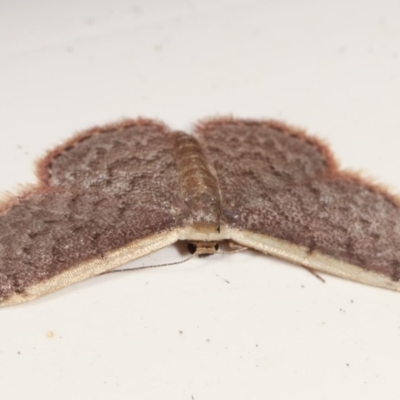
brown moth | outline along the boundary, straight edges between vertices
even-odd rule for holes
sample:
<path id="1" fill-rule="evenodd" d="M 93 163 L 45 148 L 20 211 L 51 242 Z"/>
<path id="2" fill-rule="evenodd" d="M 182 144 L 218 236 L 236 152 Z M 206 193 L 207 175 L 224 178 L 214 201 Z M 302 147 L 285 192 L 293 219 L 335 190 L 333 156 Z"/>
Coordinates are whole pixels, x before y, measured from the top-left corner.
<path id="1" fill-rule="evenodd" d="M 38 164 L 39 185 L 4 201 L 0 206 L 0 305 L 8 305 L 26 301 L 112 269 L 180 240 L 195 244 L 199 255 L 214 253 L 218 241 L 227 240 L 317 270 L 367 284 L 400 290 L 400 201 L 395 196 L 351 173 L 340 171 L 330 151 L 322 142 L 280 122 L 223 118 L 206 120 L 197 125 L 193 136 L 170 130 L 162 123 L 144 119 L 130 120 L 85 131 L 48 153 Z"/>

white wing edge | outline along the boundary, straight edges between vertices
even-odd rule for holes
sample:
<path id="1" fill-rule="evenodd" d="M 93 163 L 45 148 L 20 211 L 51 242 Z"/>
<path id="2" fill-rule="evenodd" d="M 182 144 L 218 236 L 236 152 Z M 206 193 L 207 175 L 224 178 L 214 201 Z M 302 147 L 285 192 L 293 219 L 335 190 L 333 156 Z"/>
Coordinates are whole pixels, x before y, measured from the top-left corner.
<path id="1" fill-rule="evenodd" d="M 335 276 L 369 285 L 393 290 L 400 291 L 400 282 L 393 281 L 389 276 L 365 269 L 360 267 L 323 254 L 319 252 L 315 251 L 310 252 L 308 248 L 290 243 L 286 241 L 265 235 L 259 234 L 244 230 L 240 230 L 233 228 L 227 228 L 228 234 L 233 241 L 245 246 L 276 257 L 290 261 L 296 264 L 327 273 Z"/>
<path id="2" fill-rule="evenodd" d="M 11 295 L 11 297 L 0 303 L 0 306 L 6 306 L 21 303 L 52 292 L 78 282 L 116 268 L 130 261 L 141 257 L 176 242 L 179 236 L 179 229 L 170 231 L 136 240 L 130 243 L 125 246 L 105 254 L 103 258 L 97 258 L 84 262 L 40 283 L 27 287 L 24 293 Z"/>
<path id="3" fill-rule="evenodd" d="M 390 277 L 322 254 L 316 251 L 310 252 L 308 248 L 290 243 L 283 240 L 252 232 L 228 227 L 224 227 L 223 232 L 224 239 L 230 239 L 242 245 L 279 258 L 287 260 L 300 265 L 346 279 L 392 290 L 400 291 L 400 282 L 392 281 Z M 75 283 L 116 268 L 128 262 L 146 255 L 174 243 L 186 235 L 187 228 L 181 228 L 133 241 L 125 246 L 105 254 L 103 258 L 98 258 L 82 263 L 63 272 L 50 279 L 29 287 L 21 294 L 15 294 L 1 303 L 0 306 L 5 306 L 17 304 L 39 297 Z"/>

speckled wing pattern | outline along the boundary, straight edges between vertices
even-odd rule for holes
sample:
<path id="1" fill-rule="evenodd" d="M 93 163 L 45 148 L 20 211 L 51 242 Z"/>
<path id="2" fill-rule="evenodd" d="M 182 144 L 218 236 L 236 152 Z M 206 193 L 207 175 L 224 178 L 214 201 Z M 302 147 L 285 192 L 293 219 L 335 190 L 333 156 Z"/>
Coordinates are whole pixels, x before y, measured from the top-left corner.
<path id="1" fill-rule="evenodd" d="M 177 240 L 177 230 L 186 224 L 187 214 L 180 193 L 174 159 L 175 155 L 173 135 L 163 124 L 142 119 L 93 129 L 79 134 L 60 147 L 52 151 L 38 164 L 39 186 L 3 203 L 0 219 L 0 303 L 4 305 L 22 302 L 116 267 L 128 261 L 152 252 Z"/>
<path id="2" fill-rule="evenodd" d="M 225 118 L 206 120 L 197 124 L 194 136 L 171 131 L 161 123 L 144 119 L 132 120 L 89 130 L 77 135 L 45 156 L 38 164 L 39 184 L 0 202 L 0 305 L 20 303 L 109 270 L 180 240 L 186 240 L 199 247 L 198 254 L 211 254 L 217 241 L 228 239 L 243 245 L 314 269 L 372 285 L 400 290 L 400 205 L 397 197 L 351 173 L 341 171 L 327 147 L 320 141 L 282 123 L 273 121 L 257 121 Z"/>
<path id="3" fill-rule="evenodd" d="M 313 268 L 349 279 L 400 291 L 400 213 L 399 200 L 380 187 L 366 182 L 357 175 L 340 171 L 329 150 L 322 142 L 280 122 L 237 120 L 227 118 L 204 121 L 198 125 L 196 134 L 208 161 L 216 171 L 221 195 L 221 226 L 227 226 L 232 240 L 252 248 Z"/>

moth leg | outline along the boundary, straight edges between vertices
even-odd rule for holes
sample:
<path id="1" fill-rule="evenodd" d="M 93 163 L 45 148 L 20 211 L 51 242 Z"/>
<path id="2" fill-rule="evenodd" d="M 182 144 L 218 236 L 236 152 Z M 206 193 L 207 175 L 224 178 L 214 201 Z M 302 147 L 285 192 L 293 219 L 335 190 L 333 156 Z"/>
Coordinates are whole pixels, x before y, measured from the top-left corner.
<path id="1" fill-rule="evenodd" d="M 226 244 L 227 248 L 227 252 L 234 252 L 243 251 L 248 249 L 248 247 L 242 245 L 232 240 L 227 240 L 223 242 Z"/>

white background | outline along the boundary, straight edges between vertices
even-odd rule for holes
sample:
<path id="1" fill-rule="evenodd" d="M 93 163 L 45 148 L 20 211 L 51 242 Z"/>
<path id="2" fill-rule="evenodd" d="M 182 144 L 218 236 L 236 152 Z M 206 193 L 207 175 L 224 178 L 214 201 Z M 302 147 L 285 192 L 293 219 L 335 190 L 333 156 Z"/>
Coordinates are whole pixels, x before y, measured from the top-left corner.
<path id="1" fill-rule="evenodd" d="M 33 163 L 47 149 L 63 141 L 77 130 L 127 117 L 145 116 L 159 118 L 175 129 L 189 129 L 197 119 L 214 115 L 283 119 L 327 139 L 344 167 L 363 170 L 400 192 L 399 152 L 400 142 L 400 4 L 398 0 L 356 1 L 169 0 L 34 1 L 12 0 L 0 2 L 0 191 L 17 190 L 18 184 L 35 182 Z M 219 255 L 165 268 L 95 278 L 26 304 L 0 309 L 0 399 L 163 399 L 186 400 L 233 399 L 398 399 L 400 360 L 400 294 L 326 276 L 324 285 L 304 269 L 249 251 L 228 256 Z M 182 259 L 184 248 L 174 246 L 131 264 L 145 265 Z"/>

